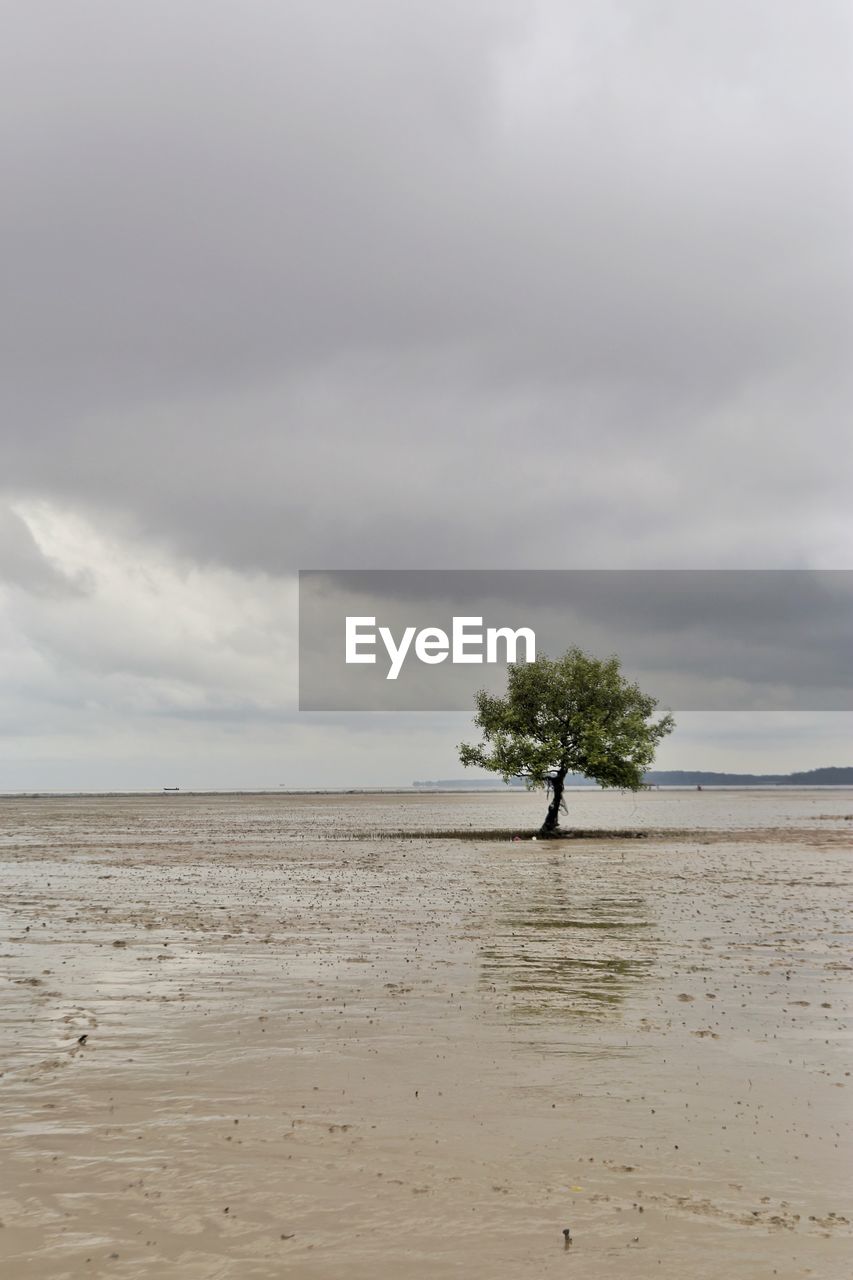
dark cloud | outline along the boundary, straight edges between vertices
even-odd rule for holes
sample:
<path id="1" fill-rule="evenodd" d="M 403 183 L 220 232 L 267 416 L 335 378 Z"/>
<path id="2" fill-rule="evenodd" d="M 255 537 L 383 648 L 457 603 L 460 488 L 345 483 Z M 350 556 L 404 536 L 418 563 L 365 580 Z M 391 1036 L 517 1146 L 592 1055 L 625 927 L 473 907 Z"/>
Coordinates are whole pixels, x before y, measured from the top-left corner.
<path id="1" fill-rule="evenodd" d="M 166 4 L 87 0 L 77 5 L 17 6 L 4 43 L 4 188 L 0 233 L 7 248 L 3 486 L 119 516 L 197 558 L 281 572 L 302 565 L 654 564 L 843 564 L 837 541 L 847 498 L 843 461 L 850 458 L 842 367 L 850 339 L 849 13 L 843 3 L 667 6 L 646 2 L 411 4 Z"/>

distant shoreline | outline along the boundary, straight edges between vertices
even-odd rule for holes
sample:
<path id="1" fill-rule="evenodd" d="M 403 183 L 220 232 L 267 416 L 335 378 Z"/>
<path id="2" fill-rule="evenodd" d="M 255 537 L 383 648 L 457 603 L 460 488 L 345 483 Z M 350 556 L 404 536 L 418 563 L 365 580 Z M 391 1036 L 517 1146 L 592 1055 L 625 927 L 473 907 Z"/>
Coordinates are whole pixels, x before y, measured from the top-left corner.
<path id="1" fill-rule="evenodd" d="M 715 787 L 756 788 L 760 787 L 815 786 L 840 787 L 853 786 L 853 767 L 826 766 L 804 771 L 795 771 L 785 774 L 760 774 L 697 770 L 650 770 L 644 774 L 644 784 L 648 787 Z M 414 788 L 446 790 L 503 787 L 489 779 L 460 779 L 419 780 L 413 783 Z M 595 783 L 576 773 L 569 775 L 566 785 L 577 787 L 595 786 Z M 513 779 L 504 785 L 511 789 L 524 788 L 523 779 Z"/>
<path id="2" fill-rule="evenodd" d="M 391 795 L 499 794 L 516 795 L 525 791 L 523 787 L 473 783 L 466 785 L 431 786 L 427 784 L 404 787 L 366 788 L 270 788 L 248 789 L 244 788 L 195 790 L 191 789 L 149 789 L 130 791 L 0 791 L 0 801 L 20 799 L 78 799 L 164 798 L 173 799 L 221 796 L 248 797 L 276 797 Z M 703 790 L 718 792 L 735 792 L 760 791 L 777 793 L 787 791 L 836 791 L 853 790 L 852 782 L 837 784 L 787 783 L 701 784 Z M 661 791 L 695 791 L 697 784 L 649 784 L 644 790 Z M 604 790 L 594 785 L 581 784 L 566 787 L 567 792 L 587 792 Z"/>

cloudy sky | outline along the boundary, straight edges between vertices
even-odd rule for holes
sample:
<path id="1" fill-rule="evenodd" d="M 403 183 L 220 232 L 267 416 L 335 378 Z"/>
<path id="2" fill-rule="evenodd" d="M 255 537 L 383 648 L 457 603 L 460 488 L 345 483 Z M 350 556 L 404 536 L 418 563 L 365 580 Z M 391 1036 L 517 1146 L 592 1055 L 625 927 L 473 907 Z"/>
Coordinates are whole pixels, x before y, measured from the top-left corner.
<path id="1" fill-rule="evenodd" d="M 850 393 L 853 33 L 845 1 L 516 0 L 301 2 L 294 0 L 19 0 L 6 6 L 2 50 L 3 273 L 0 474 L 0 789 L 366 784 L 459 774 L 453 746 L 465 732 L 464 715 L 299 715 L 296 709 L 296 570 L 300 568 L 852 568 Z M 662 766 L 776 768 L 853 763 L 853 718 L 843 715 L 685 716 L 658 759 Z"/>

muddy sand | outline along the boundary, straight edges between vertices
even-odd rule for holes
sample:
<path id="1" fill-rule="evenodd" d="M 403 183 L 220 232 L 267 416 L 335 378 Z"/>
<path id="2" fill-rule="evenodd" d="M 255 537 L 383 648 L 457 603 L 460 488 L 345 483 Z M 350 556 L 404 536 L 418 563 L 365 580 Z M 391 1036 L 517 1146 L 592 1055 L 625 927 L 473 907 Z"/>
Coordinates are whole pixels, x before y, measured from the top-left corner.
<path id="1" fill-rule="evenodd" d="M 847 1279 L 853 1272 L 851 1228 L 851 873 L 853 862 L 853 791 L 570 793 L 572 826 L 650 831 L 648 839 L 577 839 L 557 844 L 426 836 L 443 829 L 529 829 L 542 817 L 541 795 L 293 796 L 0 798 L 2 881 L 2 1133 L 0 1274 L 14 1280 L 103 1277 L 173 1280 L 417 1280 L 581 1277 L 585 1280 Z M 365 838 L 406 829 L 420 837 Z"/>

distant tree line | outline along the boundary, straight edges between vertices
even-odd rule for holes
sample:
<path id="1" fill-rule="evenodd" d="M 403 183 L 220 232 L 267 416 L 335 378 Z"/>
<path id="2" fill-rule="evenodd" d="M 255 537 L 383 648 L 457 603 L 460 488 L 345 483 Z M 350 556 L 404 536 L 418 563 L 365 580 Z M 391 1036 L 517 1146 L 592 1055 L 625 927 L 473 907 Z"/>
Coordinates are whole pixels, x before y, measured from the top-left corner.
<path id="1" fill-rule="evenodd" d="M 700 771 L 649 771 L 644 774 L 644 785 L 677 786 L 761 786 L 853 786 L 853 767 L 825 767 L 811 770 L 784 774 L 746 774 Z M 458 779 L 416 780 L 412 785 L 417 788 L 438 789 L 453 789 L 496 788 L 502 785 L 498 779 Z M 568 774 L 565 786 L 595 786 L 594 781 L 579 774 Z M 524 778 L 512 778 L 506 785 L 512 788 L 525 788 Z"/>

